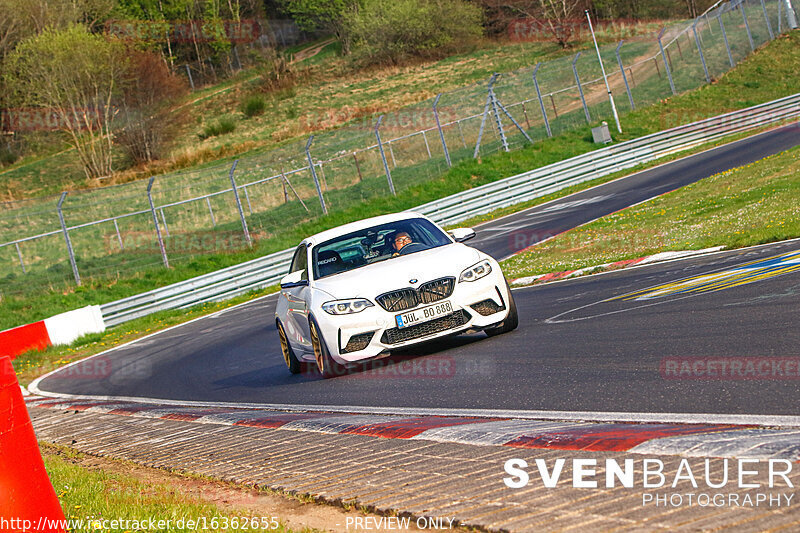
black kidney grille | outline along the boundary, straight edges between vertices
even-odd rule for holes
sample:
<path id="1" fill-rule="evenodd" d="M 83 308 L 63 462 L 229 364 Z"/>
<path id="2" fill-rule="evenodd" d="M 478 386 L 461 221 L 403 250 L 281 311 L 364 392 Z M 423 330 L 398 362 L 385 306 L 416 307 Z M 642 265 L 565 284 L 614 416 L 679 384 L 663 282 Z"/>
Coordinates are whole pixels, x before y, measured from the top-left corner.
<path id="1" fill-rule="evenodd" d="M 375 299 L 386 311 L 393 312 L 401 311 L 413 308 L 419 304 L 417 292 L 413 288 L 408 288 L 382 294 Z"/>
<path id="2" fill-rule="evenodd" d="M 451 277 L 447 277 L 424 283 L 418 289 L 406 288 L 385 293 L 377 297 L 376 300 L 386 311 L 393 312 L 398 312 L 413 308 L 421 304 L 426 304 L 433 303 L 448 297 L 452 294 L 455 284 L 455 278 Z"/>
<path id="3" fill-rule="evenodd" d="M 448 297 L 451 295 L 454 289 L 455 281 L 455 277 L 448 277 L 431 281 L 424 284 L 419 287 L 418 292 L 420 301 L 424 304 L 433 303 Z"/>
<path id="4" fill-rule="evenodd" d="M 470 318 L 469 314 L 463 310 L 459 310 L 451 314 L 420 324 L 403 328 L 393 328 L 385 330 L 380 340 L 385 344 L 396 344 L 457 328 L 467 323 Z"/>

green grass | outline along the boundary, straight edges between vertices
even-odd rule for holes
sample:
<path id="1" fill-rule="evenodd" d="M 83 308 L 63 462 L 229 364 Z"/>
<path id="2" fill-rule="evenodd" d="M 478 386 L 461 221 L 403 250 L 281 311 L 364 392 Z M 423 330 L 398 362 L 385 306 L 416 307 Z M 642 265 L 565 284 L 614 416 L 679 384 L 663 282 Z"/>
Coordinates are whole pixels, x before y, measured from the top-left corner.
<path id="1" fill-rule="evenodd" d="M 250 118 L 262 114 L 265 110 L 267 106 L 266 100 L 260 95 L 250 95 L 242 104 L 241 111 L 246 117 Z"/>
<path id="2" fill-rule="evenodd" d="M 83 336 L 67 346 L 53 346 L 41 351 L 30 351 L 15 358 L 13 364 L 19 382 L 26 386 L 37 377 L 70 363 L 137 339 L 153 333 L 230 307 L 277 291 L 278 286 L 271 286 L 224 301 L 198 305 L 188 309 L 179 309 L 163 311 L 132 320 L 118 327 L 110 329 L 102 333 L 94 333 Z M 0 324 L 0 329 L 5 328 Z"/>
<path id="3" fill-rule="evenodd" d="M 309 234 L 368 216 L 407 209 L 438 198 L 598 148 L 591 141 L 588 125 L 510 152 L 485 156 L 479 161 L 471 159 L 471 148 L 452 149 L 454 159 L 462 161 L 446 172 L 441 161 L 426 159 L 414 166 L 398 166 L 392 173 L 399 192 L 397 197 L 387 196 L 385 177 L 380 174 L 368 175 L 361 183 L 337 184 L 337 173 L 329 171 L 326 198 L 334 211 L 328 216 L 319 216 L 319 207 L 312 188 L 303 192 L 308 212 L 294 199 L 270 209 L 255 210 L 247 219 L 257 239 L 255 249 L 230 252 L 171 256 L 173 269 L 160 268 L 158 252 L 153 248 L 149 254 L 132 252 L 127 256 L 117 253 L 102 257 L 80 256 L 77 263 L 85 275 L 85 287 L 75 288 L 70 280 L 70 267 L 64 260 L 43 272 L 20 273 L 15 254 L 7 257 L 7 273 L 2 289 L 5 297 L 0 305 L 0 327 L 10 327 L 93 303 L 102 303 L 185 279 L 292 246 Z M 800 32 L 795 32 L 771 43 L 715 83 L 623 116 L 624 135 L 613 134 L 617 140 L 626 140 L 676 125 L 798 92 L 800 84 L 793 67 L 800 63 Z M 108 234 L 85 232 L 75 236 L 79 252 L 88 248 L 88 244 L 104 238 L 109 243 Z M 241 232 L 238 219 L 234 217 L 218 224 L 217 231 Z M 39 251 L 37 255 L 58 254 L 65 256 L 57 234 L 52 245 Z M 140 231 L 152 238 L 152 219 L 144 218 Z M 254 199 L 259 206 L 269 198 L 263 196 Z M 207 218 L 209 213 L 198 212 L 190 216 Z M 146 197 L 139 195 L 136 201 L 146 203 Z M 108 278 L 103 272 L 121 272 Z M 280 189 L 275 189 L 272 194 L 281 197 Z"/>
<path id="4" fill-rule="evenodd" d="M 108 520 L 137 521 L 145 524 L 150 520 L 171 520 L 169 531 L 194 531 L 198 529 L 185 527 L 188 520 L 193 520 L 196 525 L 204 522 L 210 531 L 236 531 L 237 528 L 222 529 L 222 524 L 236 518 L 239 524 L 244 517 L 253 517 L 252 513 L 242 510 L 226 511 L 191 494 L 161 483 L 144 482 L 129 474 L 114 473 L 82 466 L 80 462 L 85 456 L 68 448 L 42 444 L 41 449 L 47 472 L 59 498 L 66 519 L 85 520 L 83 528 L 74 531 L 89 531 L 100 530 L 102 522 L 89 525 L 90 520 Z M 271 530 L 286 533 L 292 532 L 281 523 L 277 523 L 278 527 Z M 102 531 L 132 531 L 132 528 L 104 529 Z"/>
<path id="5" fill-rule="evenodd" d="M 222 117 L 215 121 L 205 125 L 201 134 L 199 134 L 199 138 L 202 140 L 217 136 L 224 135 L 233 132 L 236 128 L 236 121 L 229 117 Z"/>
<path id="6" fill-rule="evenodd" d="M 510 279 L 557 271 L 574 270 L 601 264 L 636 258 L 664 251 L 695 250 L 721 246 L 732 249 L 800 237 L 800 153 L 800 147 L 796 147 L 745 166 L 715 175 L 637 206 L 629 208 L 567 232 L 503 262 L 503 270 Z"/>

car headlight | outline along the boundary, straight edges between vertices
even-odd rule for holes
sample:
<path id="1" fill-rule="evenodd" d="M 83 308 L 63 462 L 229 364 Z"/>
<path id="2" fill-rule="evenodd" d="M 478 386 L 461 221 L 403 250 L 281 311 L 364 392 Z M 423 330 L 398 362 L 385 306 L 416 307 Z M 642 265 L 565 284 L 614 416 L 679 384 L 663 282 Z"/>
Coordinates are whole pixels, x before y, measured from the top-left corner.
<path id="1" fill-rule="evenodd" d="M 347 299 L 330 301 L 322 304 L 322 309 L 329 314 L 334 315 L 341 315 L 358 313 L 369 307 L 375 306 L 370 300 L 358 298 L 360 299 Z"/>
<path id="2" fill-rule="evenodd" d="M 484 260 L 464 270 L 460 275 L 459 282 L 472 282 L 484 277 L 491 273 L 492 269 L 490 262 L 488 260 Z"/>

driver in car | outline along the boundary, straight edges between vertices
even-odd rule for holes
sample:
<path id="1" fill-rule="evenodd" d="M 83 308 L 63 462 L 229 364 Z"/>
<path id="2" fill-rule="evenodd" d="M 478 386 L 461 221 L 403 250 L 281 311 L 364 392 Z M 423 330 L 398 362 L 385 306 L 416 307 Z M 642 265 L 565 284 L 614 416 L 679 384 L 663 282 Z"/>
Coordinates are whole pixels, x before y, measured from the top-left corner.
<path id="1" fill-rule="evenodd" d="M 393 246 L 394 250 L 395 248 L 395 252 L 391 257 L 395 257 L 399 255 L 402 248 L 413 242 L 412 238 L 410 236 L 407 232 L 400 232 L 395 235 Z"/>

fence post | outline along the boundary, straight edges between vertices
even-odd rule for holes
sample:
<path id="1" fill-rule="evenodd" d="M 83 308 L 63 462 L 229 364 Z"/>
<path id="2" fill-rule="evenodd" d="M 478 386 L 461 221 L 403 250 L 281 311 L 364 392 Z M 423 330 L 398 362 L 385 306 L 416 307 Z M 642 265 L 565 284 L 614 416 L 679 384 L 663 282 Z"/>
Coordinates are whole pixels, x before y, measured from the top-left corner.
<path id="1" fill-rule="evenodd" d="M 491 100 L 491 95 L 487 95 L 487 97 L 482 116 L 476 144 L 473 156 L 473 158 L 477 159 L 479 155 L 479 151 L 485 126 L 486 117 L 488 113 Z"/>
<path id="2" fill-rule="evenodd" d="M 629 100 L 631 106 L 631 110 L 635 110 L 635 105 L 625 71 L 619 51 L 624 41 L 625 40 L 621 40 L 618 44 L 615 51 L 617 60 L 626 89 Z"/>
<path id="3" fill-rule="evenodd" d="M 770 40 L 774 40 L 775 37 L 768 15 L 764 0 L 761 0 L 760 4 L 761 2 L 762 9 L 770 38 Z"/>
<path id="4" fill-rule="evenodd" d="M 675 95 L 677 94 L 673 80 L 669 63 L 663 46 L 662 39 L 664 33 L 667 28 L 663 27 L 662 28 L 657 37 L 658 42 L 663 61 L 665 66 L 665 70 L 667 75 L 671 90 L 672 94 Z"/>
<path id="5" fill-rule="evenodd" d="M 238 190 L 234 176 L 235 169 L 239 160 L 235 160 L 229 172 L 229 176 L 238 210 L 239 212 L 245 238 L 247 242 L 248 246 L 252 246 L 252 240 L 247 225 L 243 209 L 238 192 Z"/>
<path id="6" fill-rule="evenodd" d="M 244 190 L 245 196 L 248 206 L 249 213 L 252 215 L 253 212 L 251 203 L 247 186 L 243 186 L 242 189 Z"/>
<path id="7" fill-rule="evenodd" d="M 794 10 L 792 5 L 791 0 L 781 0 L 785 2 L 785 7 L 787 22 L 787 26 L 792 30 L 797 28 L 798 26 L 796 18 L 796 14 Z"/>
<path id="8" fill-rule="evenodd" d="M 190 84 L 191 88 L 194 92 L 195 86 L 193 80 L 193 79 L 190 68 L 188 64 L 185 65 L 185 66 Z"/>
<path id="9" fill-rule="evenodd" d="M 433 111 L 436 123 L 440 138 L 442 144 L 445 157 L 448 167 L 452 167 L 452 165 L 448 149 L 443 132 L 440 122 L 438 111 L 438 104 L 439 100 L 442 95 L 440 92 L 436 97 L 433 104 Z"/>
<path id="10" fill-rule="evenodd" d="M 16 242 L 15 245 L 18 257 L 23 274 L 25 274 L 26 273 L 26 269 L 18 242 Z"/>
<path id="11" fill-rule="evenodd" d="M 213 227 L 216 227 L 216 222 L 213 210 L 210 202 L 210 198 L 206 196 L 206 202 L 210 215 Z"/>
<path id="12" fill-rule="evenodd" d="M 778 34 L 781 34 L 782 30 L 782 23 L 781 19 L 782 13 L 782 8 L 783 0 L 778 0 L 777 5 L 778 12 L 777 13 L 777 30 Z"/>
<path id="13" fill-rule="evenodd" d="M 695 19 L 692 27 L 695 39 L 696 44 L 702 64 L 705 76 L 707 83 L 711 82 L 709 74 L 702 49 L 699 37 L 696 28 L 698 19 Z"/>
<path id="14" fill-rule="evenodd" d="M 504 151 L 509 152 L 510 150 L 505 132 L 503 126 L 499 111 L 497 98 L 494 92 L 493 85 L 499 75 L 498 73 L 494 73 L 490 79 L 488 86 L 488 92 L 498 131 Z"/>
<path id="15" fill-rule="evenodd" d="M 731 67 L 735 67 L 735 64 L 732 55 L 727 36 L 726 30 L 721 17 L 724 12 L 724 8 L 725 4 L 724 3 L 717 18 L 719 23 L 724 42 L 729 60 Z"/>
<path id="16" fill-rule="evenodd" d="M 749 21 L 745 11 L 744 0 L 743 0 L 737 4 L 742 14 L 743 20 L 745 25 L 746 31 L 751 49 L 751 51 L 755 51 L 755 47 L 749 25 Z"/>
<path id="17" fill-rule="evenodd" d="M 532 76 L 539 103 L 545 126 L 548 137 L 552 137 L 552 134 L 548 118 L 546 112 L 542 97 L 537 78 L 537 72 L 542 63 L 538 62 L 533 71 Z"/>
<path id="18" fill-rule="evenodd" d="M 314 166 L 310 152 L 310 147 L 314 137 L 313 135 L 309 137 L 306 145 L 305 150 L 309 166 L 313 179 L 320 203 L 323 214 L 328 214 L 328 212 L 323 195 L 317 175 Z"/>
<path id="19" fill-rule="evenodd" d="M 577 87 L 578 88 L 581 101 L 587 123 L 591 123 L 591 118 L 585 99 L 585 97 L 577 70 L 576 63 L 580 56 L 582 52 L 578 52 L 575 56 L 572 61 L 572 68 Z"/>
<path id="20" fill-rule="evenodd" d="M 358 175 L 359 179 L 359 182 L 363 181 L 363 178 L 359 163 L 358 161 L 356 152 L 353 152 L 353 157 Z"/>
<path id="21" fill-rule="evenodd" d="M 375 126 L 374 130 L 383 164 L 391 193 L 396 196 L 396 193 L 388 164 L 379 131 L 379 128 L 383 118 L 385 117 L 382 114 L 378 119 Z"/>
<path id="22" fill-rule="evenodd" d="M 156 232 L 158 242 L 164 265 L 166 268 L 170 268 L 168 259 L 162 236 L 153 200 L 152 199 L 152 187 L 156 176 L 152 176 L 149 181 L 147 188 L 147 194 L 151 212 Z"/>
<path id="23" fill-rule="evenodd" d="M 163 207 L 159 211 L 161 215 L 161 217 L 165 231 L 167 237 L 171 236 L 170 235 L 169 229 L 166 220 Z"/>
<path id="24" fill-rule="evenodd" d="M 62 210 L 63 203 L 68 193 L 68 191 L 63 192 L 57 205 L 57 210 L 62 230 L 64 236 L 73 273 L 76 283 L 79 287 L 81 285 L 81 281 L 77 266 L 71 241 Z"/>
<path id="25" fill-rule="evenodd" d="M 117 219 L 113 220 L 120 247 L 121 250 L 124 251 L 124 246 L 123 242 L 117 221 Z"/>

